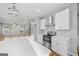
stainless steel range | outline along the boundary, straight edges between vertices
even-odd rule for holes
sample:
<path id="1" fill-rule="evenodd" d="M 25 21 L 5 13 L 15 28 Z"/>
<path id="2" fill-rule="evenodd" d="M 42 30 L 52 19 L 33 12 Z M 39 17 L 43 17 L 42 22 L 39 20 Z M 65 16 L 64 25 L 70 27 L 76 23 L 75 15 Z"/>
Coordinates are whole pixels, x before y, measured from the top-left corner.
<path id="1" fill-rule="evenodd" d="M 43 36 L 43 45 L 49 49 L 51 50 L 51 37 L 56 35 L 56 32 L 50 32 L 52 31 L 46 33 L 48 34 L 44 35 Z"/>

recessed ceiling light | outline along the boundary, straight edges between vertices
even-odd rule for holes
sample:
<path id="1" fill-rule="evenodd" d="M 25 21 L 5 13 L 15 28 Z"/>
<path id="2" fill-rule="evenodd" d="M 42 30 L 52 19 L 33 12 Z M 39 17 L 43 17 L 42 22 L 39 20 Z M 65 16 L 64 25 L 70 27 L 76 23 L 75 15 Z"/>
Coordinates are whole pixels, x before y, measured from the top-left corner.
<path id="1" fill-rule="evenodd" d="M 39 10 L 41 9 L 36 9 L 37 12 L 41 11 Z"/>

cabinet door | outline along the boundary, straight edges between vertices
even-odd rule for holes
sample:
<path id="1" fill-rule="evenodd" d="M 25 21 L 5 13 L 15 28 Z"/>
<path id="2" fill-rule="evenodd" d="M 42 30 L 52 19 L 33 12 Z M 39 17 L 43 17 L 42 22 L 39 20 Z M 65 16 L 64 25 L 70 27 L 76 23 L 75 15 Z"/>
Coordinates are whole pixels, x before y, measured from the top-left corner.
<path id="1" fill-rule="evenodd" d="M 53 38 L 52 41 L 52 50 L 53 50 L 58 53 L 59 53 L 60 48 L 59 50 L 59 44 L 56 40 L 58 39 Z"/>
<path id="2" fill-rule="evenodd" d="M 56 47 L 55 48 L 57 52 L 61 55 L 67 55 L 67 43 L 61 40 L 57 40 L 59 41 L 55 41 L 55 45 Z"/>
<path id="3" fill-rule="evenodd" d="M 55 42 L 54 40 L 55 40 L 52 36 L 52 40 L 50 41 L 52 41 L 51 46 L 52 46 L 52 50 L 54 50 L 54 46 Z"/>
<path id="4" fill-rule="evenodd" d="M 41 30 L 45 30 L 45 19 L 41 19 Z"/>
<path id="5" fill-rule="evenodd" d="M 53 38 L 52 41 L 52 50 L 53 50 L 59 54 L 62 55 L 67 55 L 67 41 L 66 40 L 64 41 L 61 39 Z"/>
<path id="6" fill-rule="evenodd" d="M 44 35 L 40 34 L 39 33 L 37 41 L 42 44 L 43 44 L 43 36 Z"/>
<path id="7" fill-rule="evenodd" d="M 41 33 L 40 38 L 41 44 L 43 44 L 43 35 Z"/>
<path id="8" fill-rule="evenodd" d="M 69 29 L 69 9 L 65 9 L 67 10 L 64 10 L 55 14 L 55 29 Z"/>

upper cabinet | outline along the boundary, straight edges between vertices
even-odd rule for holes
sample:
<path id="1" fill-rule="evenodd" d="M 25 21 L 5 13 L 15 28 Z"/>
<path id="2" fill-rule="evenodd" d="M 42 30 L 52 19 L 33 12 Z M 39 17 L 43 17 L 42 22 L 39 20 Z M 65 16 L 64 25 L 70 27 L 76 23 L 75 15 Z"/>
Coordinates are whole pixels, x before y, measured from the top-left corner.
<path id="1" fill-rule="evenodd" d="M 44 18 L 42 19 L 41 20 L 41 30 L 45 30 L 45 18 Z"/>
<path id="2" fill-rule="evenodd" d="M 69 9 L 65 9 L 65 10 L 59 12 L 55 14 L 55 29 L 69 29 Z"/>

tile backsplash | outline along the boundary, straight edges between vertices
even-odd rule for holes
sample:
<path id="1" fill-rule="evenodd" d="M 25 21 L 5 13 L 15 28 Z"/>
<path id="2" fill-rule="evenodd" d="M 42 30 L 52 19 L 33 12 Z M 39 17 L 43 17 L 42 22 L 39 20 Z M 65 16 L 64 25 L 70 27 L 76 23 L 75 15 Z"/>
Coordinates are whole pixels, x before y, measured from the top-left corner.
<path id="1" fill-rule="evenodd" d="M 57 36 L 68 37 L 70 37 L 70 32 L 67 30 L 57 30 L 56 32 Z"/>

